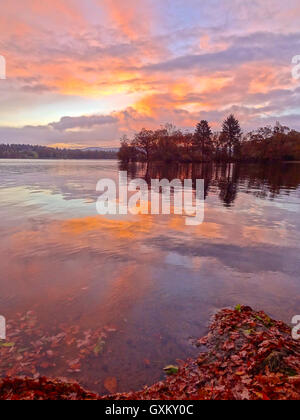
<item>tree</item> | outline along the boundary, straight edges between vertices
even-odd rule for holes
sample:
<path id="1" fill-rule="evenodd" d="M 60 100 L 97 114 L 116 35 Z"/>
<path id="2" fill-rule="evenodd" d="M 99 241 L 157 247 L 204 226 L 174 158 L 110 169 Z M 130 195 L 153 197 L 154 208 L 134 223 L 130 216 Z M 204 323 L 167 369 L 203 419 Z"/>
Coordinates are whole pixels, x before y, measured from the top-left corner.
<path id="1" fill-rule="evenodd" d="M 258 143 L 259 143 L 263 142 L 267 140 L 271 140 L 274 132 L 272 126 L 264 126 L 266 127 L 261 127 L 253 131 L 249 132 L 246 136 L 246 141 L 252 141 Z"/>
<path id="2" fill-rule="evenodd" d="M 127 136 L 128 135 L 123 135 L 120 141 L 121 142 L 121 146 L 119 151 L 118 153 L 118 157 L 121 161 L 125 162 L 129 162 L 131 159 L 131 147 L 130 142 Z"/>
<path id="3" fill-rule="evenodd" d="M 211 143 L 212 131 L 207 121 L 206 120 L 202 120 L 197 126 L 195 131 L 193 144 L 196 151 L 201 150 L 202 155 L 202 159 L 210 152 L 212 144 Z"/>
<path id="4" fill-rule="evenodd" d="M 220 132 L 217 132 L 213 133 L 211 141 L 212 143 L 213 159 L 217 161 L 221 160 L 222 156 L 222 145 Z"/>
<path id="5" fill-rule="evenodd" d="M 193 141 L 194 137 L 192 133 L 189 133 L 187 132 L 183 134 L 182 139 L 183 152 L 184 156 L 184 160 L 186 160 L 191 161 L 192 159 L 190 151 L 191 151 L 191 146 L 193 143 Z"/>
<path id="6" fill-rule="evenodd" d="M 166 128 L 155 131 L 154 135 L 156 139 L 157 143 L 157 153 L 156 155 L 158 159 L 166 162 L 170 162 L 178 159 L 178 147 L 176 141 L 176 131 L 174 130 L 170 131 Z"/>
<path id="7" fill-rule="evenodd" d="M 147 162 L 150 162 L 151 158 L 156 146 L 156 140 L 155 133 L 151 130 L 142 129 L 140 132 L 135 135 L 133 142 L 134 147 L 136 147 L 138 151 L 140 151 L 145 157 Z"/>
<path id="8" fill-rule="evenodd" d="M 221 141 L 227 150 L 230 160 L 234 152 L 235 156 L 240 149 L 241 143 L 242 131 L 238 120 L 231 114 L 223 123 L 221 137 Z"/>
<path id="9" fill-rule="evenodd" d="M 273 130 L 274 135 L 283 134 L 289 134 L 289 132 L 292 131 L 288 128 L 290 127 L 284 126 L 282 126 L 279 121 L 277 121 L 275 126 Z"/>

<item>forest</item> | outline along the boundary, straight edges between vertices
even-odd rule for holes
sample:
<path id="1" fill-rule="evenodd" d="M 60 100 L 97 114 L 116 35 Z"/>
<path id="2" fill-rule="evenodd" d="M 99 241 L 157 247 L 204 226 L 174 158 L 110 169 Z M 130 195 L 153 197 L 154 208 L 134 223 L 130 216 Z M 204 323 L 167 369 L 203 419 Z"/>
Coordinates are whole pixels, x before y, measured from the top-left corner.
<path id="1" fill-rule="evenodd" d="M 131 139 L 126 136 L 121 137 L 121 146 L 118 156 L 121 161 L 128 162 L 140 161 L 145 162 L 155 161 L 176 162 L 257 162 L 280 161 L 295 161 L 300 160 L 300 132 L 292 130 L 278 122 L 274 127 L 268 126 L 257 129 L 246 134 L 243 134 L 239 121 L 231 114 L 223 123 L 221 132 L 213 132 L 211 127 L 207 121 L 203 120 L 197 125 L 194 132 L 183 131 L 169 124 L 157 130 L 151 130 L 143 129 Z"/>
<path id="2" fill-rule="evenodd" d="M 87 150 L 63 149 L 40 146 L 25 145 L 15 144 L 7 145 L 9 144 L 0 144 L 0 159 L 117 159 L 117 153 L 113 151 L 91 150 Z"/>
<path id="3" fill-rule="evenodd" d="M 121 146 L 119 152 L 111 150 L 63 149 L 35 145 L 7 144 L 0 144 L 0 159 L 115 159 L 119 158 L 122 162 L 149 162 L 153 161 L 170 162 L 245 162 L 300 161 L 300 132 L 281 125 L 278 121 L 274 127 L 270 126 L 261 127 L 244 135 L 240 125 L 234 115 L 230 115 L 223 123 L 221 132 L 213 132 L 211 127 L 207 121 L 203 120 L 197 124 L 194 132 L 181 130 L 169 123 L 156 130 L 143 129 L 135 134 L 131 140 L 126 134 L 121 139 Z"/>

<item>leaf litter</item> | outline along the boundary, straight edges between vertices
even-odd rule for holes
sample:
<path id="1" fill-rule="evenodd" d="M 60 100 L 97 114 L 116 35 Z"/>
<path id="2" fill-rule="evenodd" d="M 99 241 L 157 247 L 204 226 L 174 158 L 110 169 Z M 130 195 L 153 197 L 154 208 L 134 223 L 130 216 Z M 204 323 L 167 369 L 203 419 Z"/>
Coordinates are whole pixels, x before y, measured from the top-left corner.
<path id="1" fill-rule="evenodd" d="M 82 366 L 86 366 L 90 363 L 100 358 L 110 336 L 116 329 L 110 326 L 91 330 L 83 330 L 77 325 L 71 325 L 61 324 L 48 328 L 46 335 L 45 331 L 39 324 L 37 316 L 32 310 L 23 315 L 19 314 L 16 318 L 8 321 L 7 326 L 8 336 L 6 341 L 0 339 L 0 377 L 27 377 L 35 379 L 48 375 L 66 378 L 72 380 L 76 379 L 77 374 L 81 372 Z"/>
<path id="2" fill-rule="evenodd" d="M 5 378 L 0 381 L 0 399 L 88 400 L 93 399 L 116 400 L 300 400 L 300 342 L 292 339 L 290 327 L 279 321 L 272 320 L 263 312 L 255 312 L 249 307 L 238 305 L 234 310 L 224 309 L 216 315 L 210 327 L 208 335 L 195 342 L 199 347 L 206 346 L 207 351 L 199 354 L 197 358 L 167 366 L 165 373 L 171 375 L 164 380 L 140 391 L 102 396 L 86 391 L 77 384 L 48 379 L 44 377 L 22 378 Z M 32 369 L 32 361 L 38 357 L 26 348 L 22 350 L 22 343 L 17 333 L 11 343 L 15 343 L 11 348 L 0 347 L 1 369 L 9 363 L 11 376 L 19 375 L 20 370 L 27 375 L 33 372 L 37 375 L 37 369 Z M 87 348 L 77 339 L 69 341 L 80 350 L 82 347 L 84 355 L 69 361 L 68 366 L 71 370 L 77 370 L 85 360 L 85 353 L 95 355 L 95 349 L 99 344 L 99 333 L 101 340 L 107 334 L 99 332 L 87 332 L 82 340 L 91 343 Z M 50 340 L 50 350 L 44 349 L 45 337 L 35 340 L 32 345 L 38 354 L 48 354 L 50 364 L 59 343 L 65 342 L 70 335 L 64 331 Z M 104 380 L 105 388 L 112 393 L 116 391 L 118 378 L 110 377 Z M 75 329 L 71 335 L 78 336 Z"/>

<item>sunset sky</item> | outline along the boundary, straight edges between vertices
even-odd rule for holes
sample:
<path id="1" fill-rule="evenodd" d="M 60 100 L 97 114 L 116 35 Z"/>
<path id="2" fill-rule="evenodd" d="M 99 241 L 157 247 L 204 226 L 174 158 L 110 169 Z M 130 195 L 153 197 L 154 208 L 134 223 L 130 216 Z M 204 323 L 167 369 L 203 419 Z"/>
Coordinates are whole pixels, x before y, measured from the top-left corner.
<path id="1" fill-rule="evenodd" d="M 300 81 L 292 78 L 292 58 L 300 53 L 300 0 L 53 0 L 49 2 L 37 0 L 10 0 L 0 9 L 0 55 L 5 57 L 7 64 L 7 80 L 0 80 L 0 143 L 20 143 L 75 146 L 118 146 L 121 135 L 130 134 L 143 127 L 156 128 L 165 123 L 170 122 L 184 129 L 191 129 L 201 119 L 208 119 L 215 130 L 220 129 L 220 123 L 227 114 L 234 112 L 241 121 L 244 131 L 278 121 L 300 130 Z"/>

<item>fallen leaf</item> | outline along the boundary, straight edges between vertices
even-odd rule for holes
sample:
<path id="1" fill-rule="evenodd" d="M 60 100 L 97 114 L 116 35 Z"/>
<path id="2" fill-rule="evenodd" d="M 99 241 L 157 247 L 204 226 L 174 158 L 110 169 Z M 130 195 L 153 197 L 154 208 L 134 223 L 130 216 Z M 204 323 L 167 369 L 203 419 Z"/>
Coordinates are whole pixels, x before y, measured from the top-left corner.
<path id="1" fill-rule="evenodd" d="M 0 342 L 0 347 L 8 348 L 10 347 L 14 347 L 15 345 L 15 343 L 11 342 Z"/>
<path id="2" fill-rule="evenodd" d="M 117 388 L 117 379 L 114 377 L 107 377 L 104 382 L 104 386 L 106 390 L 113 394 L 114 393 L 116 392 Z"/>
<path id="3" fill-rule="evenodd" d="M 169 365 L 164 368 L 164 372 L 168 375 L 174 375 L 178 373 L 179 369 L 178 367 L 173 365 Z"/>
<path id="4" fill-rule="evenodd" d="M 101 354 L 103 352 L 105 344 L 105 343 L 106 342 L 101 339 L 100 338 L 97 344 L 94 349 L 94 354 L 97 356 Z"/>

